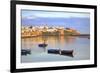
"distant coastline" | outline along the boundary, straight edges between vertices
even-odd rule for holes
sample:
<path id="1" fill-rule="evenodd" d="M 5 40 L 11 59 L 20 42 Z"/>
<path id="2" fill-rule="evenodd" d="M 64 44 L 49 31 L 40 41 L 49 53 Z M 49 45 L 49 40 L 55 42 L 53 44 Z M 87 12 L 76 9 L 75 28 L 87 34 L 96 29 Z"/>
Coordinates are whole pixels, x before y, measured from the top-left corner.
<path id="1" fill-rule="evenodd" d="M 83 37 L 90 38 L 90 35 L 88 34 L 81 34 L 79 35 L 59 35 L 61 36 L 65 36 L 78 37 Z M 36 36 L 29 35 L 31 36 L 21 36 L 21 38 L 29 38 L 42 36 L 44 35 L 38 35 Z M 45 35 L 46 36 L 59 36 L 57 35 Z"/>
<path id="2" fill-rule="evenodd" d="M 72 28 L 56 27 L 49 27 L 45 26 L 37 27 L 29 26 L 31 27 L 26 27 L 22 26 L 21 31 L 21 38 L 28 38 L 42 36 L 72 36 L 85 37 L 90 37 L 90 34 L 79 34 L 81 33 L 76 30 Z"/>

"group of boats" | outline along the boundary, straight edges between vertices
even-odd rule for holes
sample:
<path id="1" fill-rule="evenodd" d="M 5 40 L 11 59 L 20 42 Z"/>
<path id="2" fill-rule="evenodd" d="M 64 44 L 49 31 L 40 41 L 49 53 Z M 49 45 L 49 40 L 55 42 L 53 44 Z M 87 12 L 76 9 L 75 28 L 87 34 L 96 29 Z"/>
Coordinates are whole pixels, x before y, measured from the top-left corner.
<path id="1" fill-rule="evenodd" d="M 66 56 L 74 57 L 73 54 L 74 50 L 67 50 L 55 49 L 48 49 L 47 52 L 49 54 L 61 55 Z M 31 49 L 22 49 L 21 51 L 21 55 L 26 55 L 31 54 Z M 46 47 L 48 45 L 46 44 L 40 44 L 39 47 Z"/>
<path id="2" fill-rule="evenodd" d="M 55 49 L 49 49 L 47 50 L 48 54 L 55 54 L 67 56 L 73 57 L 73 54 L 74 50 L 67 50 Z M 22 49 L 21 51 L 21 55 L 24 55 L 31 54 L 31 50 L 29 49 Z M 49 45 L 45 43 L 45 40 L 44 43 L 38 44 L 38 48 L 39 47 L 45 48 Z"/>
<path id="3" fill-rule="evenodd" d="M 55 54 L 67 56 L 74 57 L 73 54 L 74 51 L 72 50 L 66 50 L 54 49 L 49 49 L 48 52 L 48 54 Z"/>
<path id="4" fill-rule="evenodd" d="M 49 49 L 48 52 L 50 54 L 56 54 L 65 55 L 73 57 L 73 54 L 74 50 L 66 50 L 54 49 Z M 43 48 L 47 47 L 48 44 L 42 43 L 44 44 L 40 44 L 37 46 L 41 47 L 45 47 Z"/>
<path id="5" fill-rule="evenodd" d="M 48 49 L 47 52 L 49 54 L 61 55 L 66 56 L 74 57 L 73 54 L 74 50 L 66 50 L 54 49 Z M 21 55 L 26 55 L 31 54 L 31 50 L 27 49 L 22 49 L 21 51 Z"/>

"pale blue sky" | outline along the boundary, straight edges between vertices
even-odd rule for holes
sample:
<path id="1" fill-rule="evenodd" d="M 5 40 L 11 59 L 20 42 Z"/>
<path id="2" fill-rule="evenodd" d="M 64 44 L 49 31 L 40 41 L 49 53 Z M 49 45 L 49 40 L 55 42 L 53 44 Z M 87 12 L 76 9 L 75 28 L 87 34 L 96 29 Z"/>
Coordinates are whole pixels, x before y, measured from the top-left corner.
<path id="1" fill-rule="evenodd" d="M 46 18 L 69 18 L 74 17 L 85 18 L 89 18 L 90 16 L 90 14 L 88 13 L 82 13 L 68 12 L 61 12 L 47 11 L 37 11 L 27 10 L 23 10 L 22 13 L 22 18 L 32 19 L 39 18 L 43 18 L 41 17 Z"/>
<path id="2" fill-rule="evenodd" d="M 54 26 L 62 26 L 66 28 L 66 27 L 73 28 L 77 30 L 81 33 L 85 34 L 89 34 L 90 32 L 90 14 L 88 13 L 83 13 L 69 12 L 65 12 L 57 11 L 59 12 L 51 11 L 43 11 L 29 10 L 22 10 L 22 14 L 21 12 L 22 16 L 21 14 L 22 20 L 22 25 L 27 26 L 42 26 L 46 24 L 51 27 Z"/>

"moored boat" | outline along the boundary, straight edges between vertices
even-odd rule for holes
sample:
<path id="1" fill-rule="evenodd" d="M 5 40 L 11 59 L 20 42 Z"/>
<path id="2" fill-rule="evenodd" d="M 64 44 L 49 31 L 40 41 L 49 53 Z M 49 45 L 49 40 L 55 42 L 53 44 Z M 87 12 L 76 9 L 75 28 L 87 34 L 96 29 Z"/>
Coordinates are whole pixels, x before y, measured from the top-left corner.
<path id="1" fill-rule="evenodd" d="M 73 57 L 73 55 L 74 51 L 72 50 L 61 50 L 61 55 L 64 55 Z"/>
<path id="2" fill-rule="evenodd" d="M 48 52 L 50 54 L 60 54 L 61 55 L 73 57 L 73 54 L 74 50 L 66 50 L 54 49 L 49 49 Z"/>
<path id="3" fill-rule="evenodd" d="M 26 49 L 22 49 L 21 51 L 21 55 L 24 55 L 31 54 L 31 50 Z"/>
<path id="4" fill-rule="evenodd" d="M 42 43 L 44 44 L 40 44 L 37 46 L 41 47 L 45 47 L 49 44 Z"/>
<path id="5" fill-rule="evenodd" d="M 59 50 L 55 49 L 49 49 L 48 52 L 49 53 L 59 54 Z"/>

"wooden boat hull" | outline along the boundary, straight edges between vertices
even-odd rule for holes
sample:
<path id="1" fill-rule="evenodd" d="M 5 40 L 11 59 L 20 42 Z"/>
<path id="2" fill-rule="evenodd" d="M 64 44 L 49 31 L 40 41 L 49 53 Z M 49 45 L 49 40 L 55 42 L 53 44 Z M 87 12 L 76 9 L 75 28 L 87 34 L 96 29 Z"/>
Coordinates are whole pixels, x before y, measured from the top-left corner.
<path id="1" fill-rule="evenodd" d="M 75 51 L 71 50 L 62 50 L 54 49 L 50 49 L 49 48 L 48 53 L 53 54 L 60 54 L 61 55 L 73 57 L 73 52 Z"/>
<path id="2" fill-rule="evenodd" d="M 61 53 L 61 55 L 64 55 L 67 56 L 65 55 L 73 57 L 73 50 L 62 50 Z"/>
<path id="3" fill-rule="evenodd" d="M 48 49 L 48 53 L 50 53 L 59 54 L 59 50 L 54 49 L 50 49 L 49 51 Z"/>
<path id="4" fill-rule="evenodd" d="M 24 55 L 31 54 L 31 51 L 29 50 L 22 49 L 21 51 L 21 55 Z"/>
<path id="5" fill-rule="evenodd" d="M 46 44 L 40 44 L 37 46 L 42 47 L 46 47 L 48 45 Z"/>

